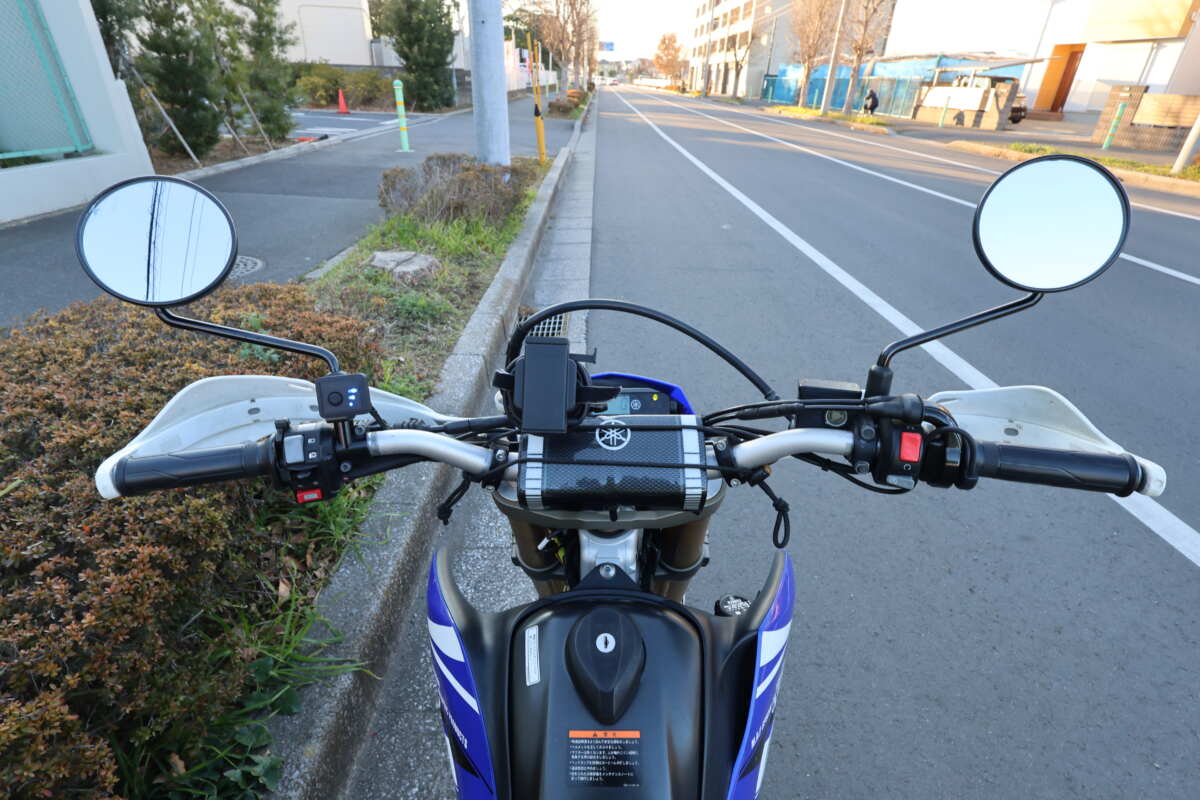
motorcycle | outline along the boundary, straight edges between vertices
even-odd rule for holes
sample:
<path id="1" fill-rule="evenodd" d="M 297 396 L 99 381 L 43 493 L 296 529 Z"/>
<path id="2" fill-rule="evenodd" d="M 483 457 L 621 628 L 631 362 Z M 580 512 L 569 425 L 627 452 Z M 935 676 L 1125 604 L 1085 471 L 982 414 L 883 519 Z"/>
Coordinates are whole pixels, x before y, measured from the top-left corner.
<path id="1" fill-rule="evenodd" d="M 511 525 L 514 563 L 536 586 L 537 600 L 493 615 L 475 610 L 456 586 L 445 549 L 436 552 L 428 574 L 428 635 L 441 701 L 444 733 L 460 798 L 654 798 L 742 800 L 757 797 L 762 785 L 793 614 L 796 576 L 784 550 L 790 537 L 788 506 L 768 485 L 771 465 L 794 459 L 876 492 L 901 495 L 924 485 L 968 490 L 985 478 L 1111 493 L 1160 495 L 1166 485 L 1163 468 L 1106 438 L 1067 398 L 1043 386 L 942 391 L 927 397 L 891 394 L 893 357 L 907 349 L 1030 308 L 1047 294 L 1081 286 L 1104 272 L 1119 255 L 1130 224 L 1129 202 L 1119 183 L 1102 167 L 1083 158 L 1055 155 L 1023 162 L 997 179 L 978 206 L 972 231 L 976 253 L 992 276 L 1024 294 L 1010 302 L 888 345 L 868 372 L 865 385 L 805 379 L 794 399 L 781 397 L 754 370 L 708 335 L 660 311 L 620 300 L 584 299 L 545 308 L 516 326 L 494 380 L 500 414 L 459 419 L 369 385 L 366 375 L 341 373 L 336 355 L 323 348 L 182 316 L 170 309 L 205 295 L 226 279 L 237 255 L 237 237 L 229 213 L 208 191 L 179 179 L 147 176 L 115 185 L 96 198 L 81 217 L 76 245 L 83 268 L 104 289 L 122 300 L 152 308 L 167 325 L 324 358 L 330 373 L 312 383 L 277 376 L 230 376 L 202 379 L 181 390 L 135 439 L 101 463 L 94 479 L 105 499 L 234 479 L 269 477 L 303 503 L 327 500 L 354 479 L 428 460 L 447 464 L 463 473 L 463 482 L 442 507 L 444 517 L 472 484 L 485 488 Z M 588 374 L 593 358 L 570 353 L 567 339 L 532 335 L 538 323 L 575 310 L 621 312 L 655 320 L 701 343 L 747 379 L 764 399 L 705 413 L 694 408 L 682 386 L 629 373 Z M 708 563 L 707 531 L 729 490 L 757 486 L 776 509 L 775 554 L 756 598 L 724 596 L 711 612 L 684 603 L 690 579 Z"/>

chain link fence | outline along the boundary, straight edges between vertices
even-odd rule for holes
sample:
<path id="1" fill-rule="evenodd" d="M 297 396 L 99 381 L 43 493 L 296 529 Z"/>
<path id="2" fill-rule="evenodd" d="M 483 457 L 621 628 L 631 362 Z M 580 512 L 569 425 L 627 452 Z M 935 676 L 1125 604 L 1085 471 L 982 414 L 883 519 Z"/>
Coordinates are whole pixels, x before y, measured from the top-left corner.
<path id="1" fill-rule="evenodd" d="M 0 0 L 0 110 L 0 161 L 87 152 L 94 147 L 37 0 Z"/>

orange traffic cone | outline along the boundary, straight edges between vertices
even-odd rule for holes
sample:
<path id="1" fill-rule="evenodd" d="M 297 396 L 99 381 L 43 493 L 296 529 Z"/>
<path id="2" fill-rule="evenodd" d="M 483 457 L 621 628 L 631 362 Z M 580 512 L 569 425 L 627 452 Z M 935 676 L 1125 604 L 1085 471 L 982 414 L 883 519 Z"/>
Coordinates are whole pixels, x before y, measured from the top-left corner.
<path id="1" fill-rule="evenodd" d="M 338 114 L 350 114 L 344 95 L 343 90 L 339 89 L 338 92 Z"/>

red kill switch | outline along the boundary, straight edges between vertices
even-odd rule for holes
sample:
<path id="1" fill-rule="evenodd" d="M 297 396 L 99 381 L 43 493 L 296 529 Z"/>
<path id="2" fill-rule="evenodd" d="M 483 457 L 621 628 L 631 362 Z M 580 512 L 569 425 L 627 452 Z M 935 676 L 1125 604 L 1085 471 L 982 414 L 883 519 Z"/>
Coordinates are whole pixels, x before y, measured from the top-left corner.
<path id="1" fill-rule="evenodd" d="M 921 457 L 922 437 L 919 433 L 911 432 L 903 432 L 901 435 L 899 458 L 901 462 L 915 463 L 919 462 Z"/>

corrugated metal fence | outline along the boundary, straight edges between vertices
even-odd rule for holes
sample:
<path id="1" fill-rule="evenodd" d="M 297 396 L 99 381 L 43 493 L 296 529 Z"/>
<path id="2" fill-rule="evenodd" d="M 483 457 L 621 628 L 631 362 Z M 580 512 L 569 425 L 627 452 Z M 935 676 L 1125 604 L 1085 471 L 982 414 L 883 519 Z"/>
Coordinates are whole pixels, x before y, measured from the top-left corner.
<path id="1" fill-rule="evenodd" d="M 28 158 L 84 152 L 92 149 L 93 144 L 37 0 L 0 0 L 0 110 L 0 159 Z"/>

